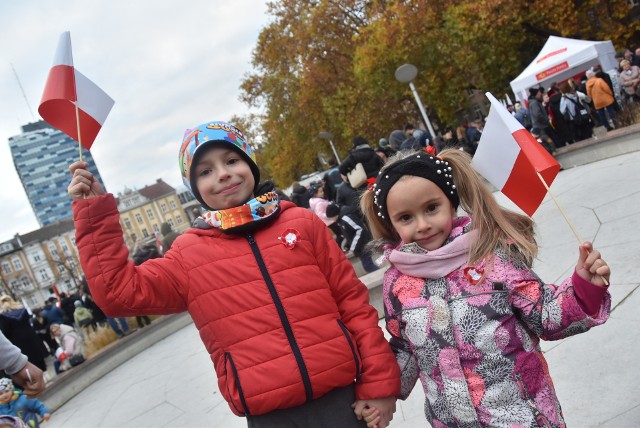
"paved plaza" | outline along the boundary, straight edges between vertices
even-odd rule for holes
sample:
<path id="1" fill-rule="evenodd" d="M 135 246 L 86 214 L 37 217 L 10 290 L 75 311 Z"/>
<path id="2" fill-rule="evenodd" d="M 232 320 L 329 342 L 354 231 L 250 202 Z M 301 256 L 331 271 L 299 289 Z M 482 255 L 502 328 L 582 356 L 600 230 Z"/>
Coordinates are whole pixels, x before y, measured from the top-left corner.
<path id="1" fill-rule="evenodd" d="M 574 168 L 561 171 L 551 189 L 583 239 L 593 241 L 611 267 L 612 316 L 606 324 L 584 334 L 555 342 L 544 342 L 543 345 L 568 427 L 608 427 L 615 428 L 640 427 L 640 276 L 638 270 L 640 263 L 640 150 Z M 164 427 L 216 427 L 223 428 L 246 427 L 246 419 L 234 416 L 219 392 L 213 366 L 193 324 L 157 342 L 122 364 L 114 367 L 108 374 L 96 381 L 54 412 L 46 428 L 116 427 L 121 428 Z M 572 273 L 577 259 L 578 242 L 549 195 L 535 215 L 540 253 L 534 269 L 547 282 L 560 282 Z M 424 394 L 419 383 L 407 401 L 400 402 L 391 427 L 396 428 L 428 427 L 423 411 Z M 506 206 L 512 206 L 501 194 L 496 194 L 499 201 Z"/>

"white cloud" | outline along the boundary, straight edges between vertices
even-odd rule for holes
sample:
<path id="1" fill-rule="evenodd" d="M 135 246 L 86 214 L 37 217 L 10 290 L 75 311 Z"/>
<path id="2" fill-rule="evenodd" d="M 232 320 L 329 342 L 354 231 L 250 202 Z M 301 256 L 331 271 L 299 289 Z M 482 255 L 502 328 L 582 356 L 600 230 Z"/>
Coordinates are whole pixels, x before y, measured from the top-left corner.
<path id="1" fill-rule="evenodd" d="M 238 100 L 240 83 L 244 74 L 250 71 L 251 54 L 260 31 L 267 23 L 265 0 L 206 1 L 194 0 L 188 2 L 139 0 L 128 2 L 95 2 L 83 0 L 47 1 L 23 0 L 19 2 L 3 2 L 0 6 L 0 158 L 0 225 L 0 242 L 10 238 L 16 233 L 24 233 L 39 228 L 11 161 L 7 138 L 21 133 L 20 126 L 34 120 L 20 91 L 10 65 L 17 71 L 35 119 L 39 119 L 37 109 L 60 33 L 70 30 L 75 66 L 110 95 L 117 102 L 91 150 L 107 188 L 112 192 L 119 192 L 126 186 L 138 188 L 162 178 L 175 187 L 181 184 L 177 163 L 177 151 L 184 130 L 209 120 L 229 120 L 231 116 L 245 114 L 248 108 Z"/>

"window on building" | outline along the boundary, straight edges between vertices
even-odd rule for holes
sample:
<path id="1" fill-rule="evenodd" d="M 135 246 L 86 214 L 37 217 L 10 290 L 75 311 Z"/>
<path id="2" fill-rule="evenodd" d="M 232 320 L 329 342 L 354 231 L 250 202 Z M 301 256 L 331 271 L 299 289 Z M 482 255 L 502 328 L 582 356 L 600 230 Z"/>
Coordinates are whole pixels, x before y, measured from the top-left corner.
<path id="1" fill-rule="evenodd" d="M 171 218 L 167 218 L 167 223 L 171 226 L 173 227 L 174 225 L 173 219 Z"/>
<path id="2" fill-rule="evenodd" d="M 69 254 L 69 248 L 66 243 L 62 242 L 64 243 L 61 243 L 61 248 L 64 254 Z"/>
<path id="3" fill-rule="evenodd" d="M 70 238 L 73 245 L 76 246 L 76 242 L 75 237 L 72 237 Z"/>
<path id="4" fill-rule="evenodd" d="M 2 268 L 5 274 L 9 274 L 13 272 L 12 271 L 11 266 L 9 262 L 5 261 L 6 262 L 2 262 Z"/>
<path id="5" fill-rule="evenodd" d="M 151 209 L 147 209 L 146 212 L 149 219 L 153 219 L 154 217 L 153 213 Z"/>
<path id="6" fill-rule="evenodd" d="M 176 215 L 176 220 L 178 224 L 182 224 L 183 220 L 181 216 L 182 215 Z"/>
<path id="7" fill-rule="evenodd" d="M 28 277 L 22 277 L 21 279 L 22 287 L 25 289 L 30 289 L 30 281 Z"/>
<path id="8" fill-rule="evenodd" d="M 137 241 L 137 237 L 135 233 L 132 233 L 131 235 L 131 239 L 134 243 L 135 242 Z"/>
<path id="9" fill-rule="evenodd" d="M 48 280 L 49 278 L 49 277 L 48 273 L 46 269 L 40 269 L 39 271 L 40 279 L 43 280 Z"/>
<path id="10" fill-rule="evenodd" d="M 16 292 L 20 291 L 20 289 L 19 282 L 16 280 L 12 280 L 10 283 L 10 287 L 12 290 L 12 291 Z"/>
<path id="11" fill-rule="evenodd" d="M 125 227 L 128 229 L 131 229 L 132 225 L 131 227 L 131 223 L 129 219 L 130 218 L 124 218 Z"/>
<path id="12" fill-rule="evenodd" d="M 143 222 L 142 216 L 138 213 L 136 213 L 135 215 L 136 221 L 139 223 L 137 224 L 142 224 Z"/>
<path id="13" fill-rule="evenodd" d="M 177 208 L 176 204 L 174 200 L 170 200 L 169 202 L 172 209 L 176 209 Z"/>
<path id="14" fill-rule="evenodd" d="M 66 273 L 65 272 L 66 270 L 64 266 L 65 265 L 59 264 L 58 263 L 57 268 L 58 270 L 60 274 Z"/>
<path id="15" fill-rule="evenodd" d="M 145 237 L 145 238 L 149 236 L 149 234 L 146 228 L 144 228 L 142 229 L 143 237 Z"/>
<path id="16" fill-rule="evenodd" d="M 41 260 L 41 256 L 40 253 L 37 253 L 33 255 L 33 261 L 37 263 L 38 262 Z"/>
<path id="17" fill-rule="evenodd" d="M 55 258 L 59 256 L 57 249 L 55 245 L 51 244 L 50 246 L 49 244 L 49 251 L 51 255 Z"/>
<path id="18" fill-rule="evenodd" d="M 34 295 L 29 295 L 28 298 L 29 302 L 31 307 L 36 307 L 40 305 L 40 304 L 37 299 Z"/>
<path id="19" fill-rule="evenodd" d="M 23 266 L 19 258 L 14 258 L 12 261 L 13 265 L 16 270 L 22 270 L 23 268 Z"/>
<path id="20" fill-rule="evenodd" d="M 161 209 L 163 213 L 166 212 L 167 212 L 167 205 L 164 203 L 161 204 Z"/>
<path id="21" fill-rule="evenodd" d="M 153 224 L 153 228 L 154 232 L 158 232 L 158 233 L 160 232 L 159 228 L 157 224 Z"/>

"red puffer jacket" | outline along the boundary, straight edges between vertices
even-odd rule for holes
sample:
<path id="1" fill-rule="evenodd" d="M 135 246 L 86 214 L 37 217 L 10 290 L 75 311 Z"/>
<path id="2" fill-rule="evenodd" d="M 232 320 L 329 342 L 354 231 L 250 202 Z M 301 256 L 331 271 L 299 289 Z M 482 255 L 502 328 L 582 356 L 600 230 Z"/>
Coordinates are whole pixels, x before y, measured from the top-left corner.
<path id="1" fill-rule="evenodd" d="M 217 229 L 190 229 L 177 239 L 163 258 L 150 260 L 137 267 L 128 258 L 128 251 L 124 244 L 115 199 L 111 194 L 73 202 L 77 245 L 82 265 L 95 301 L 109 316 L 128 316 L 140 314 L 165 314 L 189 311 L 214 364 L 221 392 L 236 415 L 257 415 L 302 404 L 325 394 L 334 388 L 349 385 L 356 379 L 356 396 L 359 400 L 399 395 L 400 375 L 395 358 L 378 325 L 377 311 L 368 304 L 368 292 L 320 219 L 309 211 L 283 201 L 280 216 L 267 226 L 245 236 L 223 234 Z M 293 248 L 287 248 L 279 238 L 288 229 L 296 230 L 298 238 Z"/>

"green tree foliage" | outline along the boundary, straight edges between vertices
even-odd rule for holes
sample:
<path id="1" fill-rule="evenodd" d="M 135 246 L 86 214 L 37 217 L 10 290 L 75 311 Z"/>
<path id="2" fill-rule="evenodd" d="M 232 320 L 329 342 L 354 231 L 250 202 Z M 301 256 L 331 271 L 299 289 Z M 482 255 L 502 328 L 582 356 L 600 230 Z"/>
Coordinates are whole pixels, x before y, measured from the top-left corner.
<path id="1" fill-rule="evenodd" d="M 244 78 L 241 88 L 243 101 L 264 113 L 251 119 L 252 134 L 267 144 L 262 152 L 263 172 L 273 177 L 280 186 L 286 186 L 302 174 L 319 168 L 317 153 L 331 154 L 328 142 L 319 138 L 319 131 L 331 131 L 340 156 L 345 157 L 353 136 L 362 135 L 373 144 L 408 121 L 418 122 L 421 118 L 408 85 L 394 80 L 395 69 L 405 63 L 415 64 L 419 71 L 414 83 L 432 120 L 436 117 L 445 125 L 456 126 L 458 114 L 467 107 L 467 89 L 474 88 L 499 94 L 510 92 L 509 84 L 532 60 L 550 35 L 590 40 L 612 40 L 619 50 L 640 34 L 640 24 L 627 0 L 550 0 L 543 2 L 528 0 L 440 0 L 420 1 L 398 0 L 274 0 L 268 4 L 268 13 L 273 19 L 261 33 L 251 61 L 255 70 Z"/>

